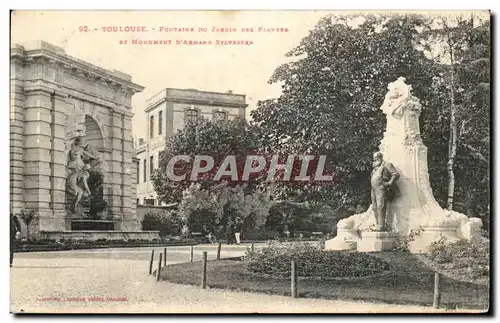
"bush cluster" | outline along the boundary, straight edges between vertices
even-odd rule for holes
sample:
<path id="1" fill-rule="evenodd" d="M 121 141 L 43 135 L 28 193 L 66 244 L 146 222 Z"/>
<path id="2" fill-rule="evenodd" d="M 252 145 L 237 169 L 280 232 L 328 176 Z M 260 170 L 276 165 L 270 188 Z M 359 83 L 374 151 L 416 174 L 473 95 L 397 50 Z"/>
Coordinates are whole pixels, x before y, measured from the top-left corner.
<path id="1" fill-rule="evenodd" d="M 183 225 L 182 219 L 180 217 L 175 211 L 169 211 L 162 213 L 146 213 L 142 221 L 142 230 L 147 231 L 159 231 L 160 236 L 180 236 Z"/>
<path id="2" fill-rule="evenodd" d="M 127 239 L 129 240 L 117 239 L 110 240 L 104 239 L 99 239 L 94 241 L 86 240 L 75 240 L 67 239 L 58 241 L 51 239 L 41 239 L 35 241 L 23 242 L 16 246 L 15 250 L 20 252 L 41 251 L 53 251 L 72 250 L 87 249 L 102 248 L 125 247 L 157 246 L 193 245 L 197 242 L 193 239 L 184 239 L 180 240 L 170 239 L 160 239 L 162 240 L 155 239 L 151 240 L 137 239 Z"/>
<path id="3" fill-rule="evenodd" d="M 434 261 L 450 270 L 455 270 L 460 271 L 461 275 L 467 275 L 465 278 L 474 280 L 482 277 L 489 276 L 490 272 L 489 263 L 490 265 L 490 251 L 489 240 L 485 239 L 480 242 L 470 243 L 465 240 L 461 240 L 454 242 L 448 244 L 444 238 L 431 245 L 428 257 Z"/>
<path id="4" fill-rule="evenodd" d="M 290 277 L 291 273 L 291 261 L 295 260 L 296 263 L 297 275 L 301 277 L 320 278 L 336 278 L 359 277 L 366 276 L 382 272 L 389 269 L 389 265 L 385 262 L 366 253 L 329 251 L 323 250 L 316 246 L 305 243 L 296 242 L 288 245 L 276 243 L 272 243 L 262 249 L 253 252 L 249 251 L 245 258 L 245 270 L 251 273 L 279 277 Z"/>

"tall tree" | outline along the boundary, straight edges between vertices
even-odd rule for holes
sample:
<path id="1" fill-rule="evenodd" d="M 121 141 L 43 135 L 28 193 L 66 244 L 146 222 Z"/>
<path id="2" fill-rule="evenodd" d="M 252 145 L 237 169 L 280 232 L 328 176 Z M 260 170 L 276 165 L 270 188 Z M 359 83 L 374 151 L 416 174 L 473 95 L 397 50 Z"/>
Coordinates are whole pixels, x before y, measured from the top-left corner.
<path id="1" fill-rule="evenodd" d="M 482 180 L 490 176 L 484 173 L 484 167 L 488 168 L 489 132 L 488 124 L 489 108 L 489 21 L 484 21 L 473 14 L 469 16 L 449 17 L 442 17 L 436 18 L 427 30 L 422 33 L 422 37 L 430 44 L 437 48 L 435 57 L 447 66 L 447 72 L 440 76 L 441 81 L 446 86 L 448 114 L 447 118 L 449 123 L 447 175 L 448 181 L 446 206 L 450 210 L 454 209 L 457 175 L 459 178 L 463 174 L 476 174 L 472 177 L 467 176 L 471 182 L 480 172 Z M 465 203 L 468 207 L 467 213 L 471 213 L 470 202 L 478 189 L 477 185 L 484 186 L 484 183 L 463 183 L 460 187 L 465 189 Z M 465 163 L 456 159 L 463 159 L 464 155 L 469 156 L 469 160 Z M 470 158 L 477 160 L 478 164 L 472 163 Z M 456 174 L 457 167 L 460 171 Z"/>
<path id="2" fill-rule="evenodd" d="M 201 120 L 195 124 L 188 124 L 184 129 L 179 131 L 171 137 L 167 139 L 165 149 L 159 160 L 159 165 L 152 175 L 152 182 L 161 202 L 170 203 L 177 203 L 181 201 L 183 192 L 194 182 L 199 183 L 202 189 L 207 189 L 214 185 L 218 185 L 222 182 L 213 180 L 216 171 L 226 157 L 232 155 L 237 157 L 238 169 L 243 169 L 246 156 L 254 153 L 260 149 L 260 137 L 258 128 L 240 119 L 214 122 L 207 120 Z M 190 177 L 195 155 L 206 155 L 214 158 L 214 166 L 211 171 L 199 175 L 192 181 Z M 176 176 L 186 174 L 185 180 L 175 181 L 168 176 L 168 172 L 173 170 L 168 168 L 168 163 L 173 156 L 186 155 L 191 157 L 191 162 L 180 161 L 176 163 L 173 171 Z M 241 181 L 229 181 L 229 185 L 240 185 Z M 203 162 L 202 167 L 207 164 Z M 227 179 L 224 176 L 221 180 Z"/>
<path id="3" fill-rule="evenodd" d="M 416 49 L 417 28 L 427 22 L 422 17 L 414 15 L 393 15 L 385 17 L 373 15 L 364 17 L 364 21 L 357 27 L 353 26 L 354 17 L 341 19 L 337 16 L 328 16 L 320 20 L 298 46 L 286 55 L 291 61 L 277 68 L 269 83 L 282 83 L 282 95 L 278 98 L 259 102 L 257 109 L 252 112 L 252 116 L 266 134 L 266 144 L 274 149 L 302 153 L 311 151 L 327 155 L 335 176 L 332 183 L 318 187 L 312 185 L 303 199 L 320 199 L 334 201 L 338 204 L 355 206 L 359 201 L 368 200 L 372 153 L 377 150 L 385 124 L 384 116 L 379 110 L 387 90 L 387 84 L 403 75 L 413 87 L 416 95 L 427 109 L 433 109 L 435 92 L 428 87 L 433 81 L 437 63 L 426 58 L 423 52 Z"/>

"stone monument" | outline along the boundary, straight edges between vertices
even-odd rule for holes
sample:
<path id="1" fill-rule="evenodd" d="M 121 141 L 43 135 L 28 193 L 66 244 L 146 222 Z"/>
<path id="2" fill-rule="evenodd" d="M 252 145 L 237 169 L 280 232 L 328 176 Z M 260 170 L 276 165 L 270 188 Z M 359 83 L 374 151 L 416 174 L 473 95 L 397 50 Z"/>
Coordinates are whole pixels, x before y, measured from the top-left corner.
<path id="1" fill-rule="evenodd" d="M 413 229 L 419 231 L 409 246 L 411 252 L 427 252 L 431 243 L 445 236 L 449 242 L 465 239 L 469 241 L 479 239 L 482 222 L 477 218 L 469 218 L 465 215 L 457 212 L 442 209 L 434 198 L 430 184 L 427 163 L 427 147 L 423 144 L 420 136 L 419 117 L 422 108 L 419 99 L 412 94 L 410 85 L 405 84 L 405 78 L 401 77 L 388 85 L 388 92 L 381 108 L 387 119 L 386 131 L 379 147 L 381 153 L 386 161 L 392 164 L 400 175 L 396 183 L 399 193 L 392 200 L 387 202 L 386 221 L 390 233 L 375 231 L 376 222 L 373 202 L 366 212 L 354 215 L 338 222 L 337 227 L 337 236 L 325 243 L 325 248 L 331 250 L 350 250 L 369 251 L 374 248 L 373 241 L 379 241 L 377 249 L 388 249 L 393 235 L 408 236 Z"/>
<path id="2" fill-rule="evenodd" d="M 159 238 L 158 232 L 142 231 L 136 213 L 136 169 L 132 161 L 133 149 L 131 99 L 134 94 L 142 91 L 143 87 L 132 82 L 131 76 L 116 70 L 107 70 L 67 55 L 63 49 L 41 41 L 11 47 L 11 67 L 10 146 L 11 204 L 15 213 L 25 210 L 37 212 L 37 221 L 32 224 L 31 232 L 37 232 L 38 238 L 57 239 L 65 238 L 78 239 L 124 239 L 128 238 L 145 239 Z"/>

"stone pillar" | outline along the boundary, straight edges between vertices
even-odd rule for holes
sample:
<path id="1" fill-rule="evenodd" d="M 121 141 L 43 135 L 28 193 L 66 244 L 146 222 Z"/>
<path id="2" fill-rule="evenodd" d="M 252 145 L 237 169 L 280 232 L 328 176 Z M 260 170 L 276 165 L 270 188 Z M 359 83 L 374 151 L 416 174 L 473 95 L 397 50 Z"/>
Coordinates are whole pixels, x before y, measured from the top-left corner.
<path id="1" fill-rule="evenodd" d="M 24 80 L 20 79 L 23 70 L 22 63 L 18 60 L 12 58 L 11 65 L 11 89 L 10 93 L 11 97 L 10 110 L 10 201 L 15 214 L 25 207 L 24 202 L 24 114 L 25 97 L 23 93 Z"/>
<path id="2" fill-rule="evenodd" d="M 132 128 L 132 114 L 126 112 L 122 117 L 123 130 L 122 134 L 123 144 L 122 156 L 124 173 L 122 177 L 123 197 L 123 218 L 121 226 L 121 230 L 128 231 L 132 231 L 141 230 L 136 216 L 136 194 L 135 189 L 136 183 L 136 179 L 133 175 L 136 171 L 136 166 L 132 160 L 133 143 Z"/>
<path id="3" fill-rule="evenodd" d="M 108 211 L 112 214 L 115 220 L 121 221 L 123 217 L 122 181 L 123 172 L 122 155 L 122 120 L 121 113 L 112 110 L 110 118 L 110 130 L 111 158 L 109 162 L 109 172 L 110 180 L 109 185 L 110 193 L 108 197 L 109 201 Z M 120 229 L 119 223 L 115 229 L 115 230 Z"/>
<path id="4" fill-rule="evenodd" d="M 59 219 L 58 222 L 62 225 L 64 222 L 64 229 L 69 230 L 71 229 L 71 223 L 66 213 L 66 201 L 65 197 L 66 191 L 67 165 L 66 142 L 66 123 L 67 113 L 73 109 L 72 105 L 67 102 L 67 95 L 55 90 L 53 99 L 54 99 L 52 112 L 53 116 L 52 127 L 53 144 L 52 149 L 52 195 L 52 208 L 54 213 L 54 217 Z"/>
<path id="5" fill-rule="evenodd" d="M 39 230 L 52 229 L 58 230 L 62 228 L 59 223 L 54 223 L 54 216 L 51 203 L 51 178 L 52 172 L 51 168 L 52 156 L 52 106 L 51 95 L 49 92 L 38 89 L 26 92 L 25 111 L 25 143 L 24 166 L 25 206 L 27 210 L 34 210 L 39 216 Z"/>

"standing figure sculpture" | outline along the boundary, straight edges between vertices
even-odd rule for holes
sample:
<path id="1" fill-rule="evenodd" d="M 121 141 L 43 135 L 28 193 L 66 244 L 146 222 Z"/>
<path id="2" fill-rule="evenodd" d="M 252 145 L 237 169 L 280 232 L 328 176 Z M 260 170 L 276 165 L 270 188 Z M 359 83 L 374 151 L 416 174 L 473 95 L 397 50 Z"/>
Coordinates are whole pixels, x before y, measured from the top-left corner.
<path id="1" fill-rule="evenodd" d="M 78 205 L 83 197 L 91 194 L 87 181 L 90 175 L 89 173 L 90 165 L 85 163 L 84 164 L 83 156 L 91 159 L 95 159 L 95 157 L 83 149 L 81 138 L 77 137 L 71 147 L 68 158 L 68 166 L 67 191 L 76 196 L 73 211 L 78 213 Z"/>
<path id="2" fill-rule="evenodd" d="M 386 231 L 386 219 L 387 203 L 395 197 L 398 193 L 398 189 L 395 183 L 399 178 L 400 174 L 392 164 L 383 160 L 383 156 L 381 152 L 376 152 L 373 156 L 373 170 L 371 176 L 371 199 L 373 211 L 375 216 L 376 226 L 375 231 Z"/>

